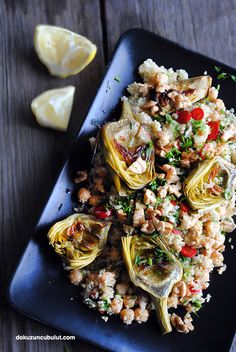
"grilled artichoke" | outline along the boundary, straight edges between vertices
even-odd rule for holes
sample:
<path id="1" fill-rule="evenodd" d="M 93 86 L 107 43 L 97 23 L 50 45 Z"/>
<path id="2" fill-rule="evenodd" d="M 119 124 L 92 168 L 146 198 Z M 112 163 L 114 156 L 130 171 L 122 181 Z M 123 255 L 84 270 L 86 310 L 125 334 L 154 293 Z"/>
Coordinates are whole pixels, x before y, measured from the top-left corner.
<path id="1" fill-rule="evenodd" d="M 102 127 L 102 138 L 104 150 L 104 155 L 106 163 L 108 164 L 112 171 L 112 176 L 117 190 L 121 196 L 123 191 L 141 189 L 153 179 L 155 175 L 154 156 L 154 146 L 149 133 L 141 124 L 133 119 L 121 118 L 120 121 L 108 123 Z M 123 115 L 127 117 L 127 112 Z"/>
<path id="2" fill-rule="evenodd" d="M 111 223 L 99 221 L 94 216 L 85 214 L 73 214 L 65 219 L 54 224 L 48 232 L 48 236 L 49 242 L 53 247 L 56 253 L 60 255 L 69 269 L 80 269 L 88 265 L 95 260 L 96 257 L 100 254 L 106 243 L 107 238 Z"/>
<path id="3" fill-rule="evenodd" d="M 183 270 L 181 265 L 175 256 L 170 251 L 164 239 L 160 236 L 155 237 L 147 236 L 136 236 L 122 237 L 123 256 L 130 278 L 134 285 L 140 287 L 150 294 L 156 308 L 157 318 L 159 322 L 161 329 L 164 334 L 169 332 L 172 330 L 169 318 L 167 306 L 167 300 L 174 284 L 181 279 Z"/>
<path id="4" fill-rule="evenodd" d="M 212 78 L 209 76 L 199 76 L 183 80 L 179 80 L 172 83 L 170 83 L 170 88 L 187 96 L 193 104 L 194 103 L 204 98 L 207 96 L 209 88 L 211 87 L 212 82 Z M 164 92 L 159 98 L 159 103 L 162 108 L 163 108 L 164 112 L 171 112 L 175 110 L 175 108 L 171 102 L 166 97 Z"/>
<path id="5" fill-rule="evenodd" d="M 193 171 L 184 182 L 183 188 L 186 199 L 187 198 L 188 202 L 192 209 L 197 210 L 216 207 L 225 204 L 226 200 L 230 199 L 231 195 L 233 195 L 234 182 L 236 174 L 236 167 L 219 156 L 217 156 L 211 159 L 206 160 L 199 164 L 198 168 Z"/>

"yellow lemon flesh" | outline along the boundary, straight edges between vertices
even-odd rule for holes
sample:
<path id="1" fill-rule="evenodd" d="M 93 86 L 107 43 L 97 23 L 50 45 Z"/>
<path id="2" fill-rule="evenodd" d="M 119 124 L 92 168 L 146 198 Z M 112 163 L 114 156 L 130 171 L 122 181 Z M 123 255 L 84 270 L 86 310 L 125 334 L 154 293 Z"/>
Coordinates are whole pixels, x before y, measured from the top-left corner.
<path id="1" fill-rule="evenodd" d="M 40 125 L 44 127 L 48 127 L 62 131 L 66 131 L 67 129 L 71 113 L 74 98 L 75 86 L 68 86 L 61 88 L 49 90 L 42 93 L 33 100 L 31 104 L 31 108 L 35 116 L 37 121 Z"/>
<path id="2" fill-rule="evenodd" d="M 85 37 L 60 27 L 45 25 L 38 25 L 35 30 L 34 41 L 35 50 L 39 58 L 46 66 L 52 75 L 62 77 L 62 78 L 79 73 L 82 70 L 92 61 L 96 54 L 97 48 L 90 40 Z"/>

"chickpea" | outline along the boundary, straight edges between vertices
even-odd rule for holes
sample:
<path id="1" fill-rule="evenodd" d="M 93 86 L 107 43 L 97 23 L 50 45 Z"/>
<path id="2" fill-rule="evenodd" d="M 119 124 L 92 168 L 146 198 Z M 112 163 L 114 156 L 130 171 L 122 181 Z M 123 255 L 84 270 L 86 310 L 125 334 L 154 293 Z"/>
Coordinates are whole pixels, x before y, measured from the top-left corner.
<path id="1" fill-rule="evenodd" d="M 77 194 L 78 198 L 81 203 L 86 203 L 89 199 L 91 196 L 91 194 L 89 190 L 83 187 L 81 188 L 80 189 Z"/>
<path id="2" fill-rule="evenodd" d="M 120 313 L 120 316 L 124 323 L 128 325 L 131 324 L 134 319 L 134 311 L 133 309 L 125 308 L 127 309 L 123 309 Z"/>
<path id="3" fill-rule="evenodd" d="M 124 282 L 120 283 L 119 282 L 116 286 L 116 292 L 121 295 L 125 295 L 127 293 L 128 289 L 128 284 Z"/>
<path id="4" fill-rule="evenodd" d="M 123 299 L 123 301 L 125 308 L 133 308 L 135 305 L 136 299 L 137 298 L 129 295 L 126 295 Z"/>
<path id="5" fill-rule="evenodd" d="M 134 312 L 135 320 L 139 323 L 146 322 L 148 320 L 149 314 L 148 310 L 146 309 L 136 308 Z"/>
<path id="6" fill-rule="evenodd" d="M 77 269 L 76 270 L 72 270 L 69 275 L 68 278 L 70 279 L 71 283 L 75 285 L 79 285 L 83 280 L 83 275 L 81 271 Z"/>
<path id="7" fill-rule="evenodd" d="M 121 297 L 115 297 L 111 302 L 111 309 L 114 315 L 115 314 L 119 314 L 121 312 L 123 305 L 123 301 Z"/>

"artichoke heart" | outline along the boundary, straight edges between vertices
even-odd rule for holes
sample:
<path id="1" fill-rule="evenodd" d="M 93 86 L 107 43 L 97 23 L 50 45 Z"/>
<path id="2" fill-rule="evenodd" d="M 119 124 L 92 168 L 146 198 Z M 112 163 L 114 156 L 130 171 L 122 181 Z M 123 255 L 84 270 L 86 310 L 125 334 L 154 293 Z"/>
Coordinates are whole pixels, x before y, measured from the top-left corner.
<path id="1" fill-rule="evenodd" d="M 114 183 L 118 192 L 122 196 L 122 190 L 125 188 L 129 190 L 136 190 L 141 189 L 153 179 L 155 175 L 154 156 L 155 158 L 154 146 L 149 133 L 141 124 L 133 119 L 121 118 L 120 121 L 108 123 L 102 127 L 102 138 L 105 161 L 111 169 Z M 127 116 L 126 112 L 123 116 Z"/>
<path id="2" fill-rule="evenodd" d="M 95 260 L 96 257 L 99 256 L 106 243 L 107 238 L 111 223 L 101 221 L 96 219 L 94 216 L 85 214 L 73 214 L 65 219 L 54 224 L 48 232 L 48 236 L 49 242 L 53 247 L 56 253 L 60 255 L 68 268 L 71 269 L 80 269 L 88 265 Z"/>
<path id="3" fill-rule="evenodd" d="M 174 83 L 174 88 L 179 91 L 186 95 L 191 101 L 193 103 L 194 103 L 206 97 L 208 93 L 208 91 L 212 84 L 212 78 L 209 76 L 205 75 L 203 76 L 193 77 L 183 80 L 179 80 L 175 85 Z"/>
<path id="4" fill-rule="evenodd" d="M 150 236 L 135 236 L 122 237 L 123 256 L 128 272 L 130 278 L 134 285 L 139 287 L 150 294 L 151 297 L 156 308 L 157 318 L 163 333 L 167 333 L 172 330 L 168 313 L 167 302 L 168 297 L 175 283 L 181 280 L 183 271 L 182 267 L 179 261 L 171 252 L 162 236 L 158 236 L 154 237 Z"/>
<path id="5" fill-rule="evenodd" d="M 191 77 L 191 78 L 186 79 L 182 80 L 178 80 L 172 83 L 170 83 L 170 87 L 171 89 L 180 93 L 186 96 L 192 103 L 192 104 L 200 100 L 205 98 L 207 95 L 212 83 L 212 79 L 211 77 L 206 75 L 206 76 Z M 165 102 L 164 107 L 161 100 L 161 107 L 162 105 L 164 111 L 167 112 L 171 112 L 175 110 L 175 107 L 169 102 L 170 103 Z"/>
<path id="6" fill-rule="evenodd" d="M 193 170 L 185 181 L 183 187 L 184 193 L 187 200 L 189 204 L 193 210 L 197 210 L 209 208 L 213 208 L 225 204 L 226 202 L 233 194 L 234 183 L 236 174 L 236 167 L 221 157 L 217 155 L 216 157 L 206 160 L 199 164 L 198 169 Z"/>

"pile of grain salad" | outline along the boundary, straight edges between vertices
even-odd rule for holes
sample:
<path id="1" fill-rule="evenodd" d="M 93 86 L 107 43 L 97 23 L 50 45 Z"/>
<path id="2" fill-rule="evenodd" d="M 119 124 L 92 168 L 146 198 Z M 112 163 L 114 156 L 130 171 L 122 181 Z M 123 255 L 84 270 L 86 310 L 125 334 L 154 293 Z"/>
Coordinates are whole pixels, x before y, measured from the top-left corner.
<path id="1" fill-rule="evenodd" d="M 210 274 L 215 267 L 220 275 L 226 270 L 223 253 L 225 249 L 226 234 L 231 232 L 236 228 L 232 217 L 235 213 L 236 117 L 233 109 L 227 110 L 222 99 L 218 98 L 218 89 L 212 86 L 212 78 L 206 75 L 190 78 L 185 70 L 167 69 L 148 59 L 139 66 L 139 74 L 143 83 L 134 82 L 127 87 L 128 94 L 120 99 L 123 109 L 120 121 L 108 123 L 103 126 L 97 137 L 90 140 L 94 153 L 92 170 L 79 170 L 74 182 L 78 185 L 78 208 L 74 209 L 77 214 L 87 214 L 103 224 L 109 224 L 108 234 L 93 260 L 86 261 L 86 265 L 76 265 L 78 258 L 94 248 L 96 239 L 91 242 L 85 234 L 88 230 L 84 224 L 78 221 L 67 227 L 62 251 L 59 241 L 55 244 L 49 235 L 50 242 L 61 256 L 64 261 L 65 269 L 70 270 L 69 278 L 72 283 L 81 287 L 84 302 L 88 307 L 98 310 L 105 322 L 112 315 L 118 315 L 125 324 L 146 322 L 155 306 L 149 295 L 150 291 L 141 288 L 131 280 L 124 256 L 121 239 L 128 236 L 162 239 L 170 252 L 181 266 L 182 273 L 178 281 L 173 283 L 167 298 L 170 324 L 179 332 L 187 333 L 193 330 L 193 317 L 212 296 L 204 292 L 209 286 Z M 154 264 L 157 271 L 164 271 L 169 259 L 160 247 L 152 256 L 148 257 L 136 255 L 132 264 L 134 268 L 147 272 Z M 81 253 L 75 254 L 79 248 Z"/>

